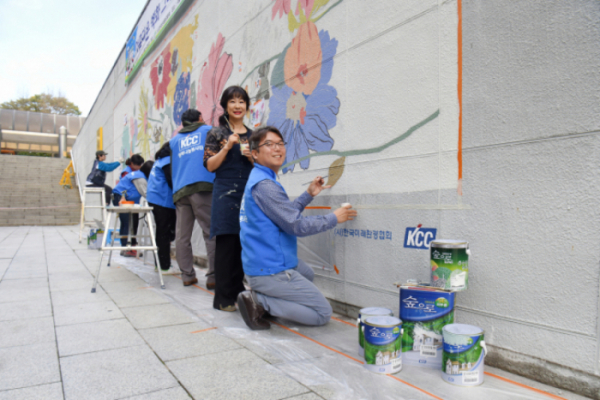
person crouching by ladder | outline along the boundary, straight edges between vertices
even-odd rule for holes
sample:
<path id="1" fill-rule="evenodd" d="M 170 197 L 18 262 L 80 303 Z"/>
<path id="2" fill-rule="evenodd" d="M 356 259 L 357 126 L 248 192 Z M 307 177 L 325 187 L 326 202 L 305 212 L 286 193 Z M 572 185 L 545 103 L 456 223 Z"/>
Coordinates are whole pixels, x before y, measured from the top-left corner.
<path id="1" fill-rule="evenodd" d="M 127 201 L 134 201 L 135 204 L 139 204 L 141 198 L 145 191 L 148 177 L 153 163 L 148 162 L 136 170 L 128 174 L 120 180 L 113 190 L 113 205 L 118 207 L 123 195 Z M 129 213 L 119 213 L 120 226 L 121 246 L 124 247 L 128 245 L 127 235 L 130 230 L 134 236 L 137 232 L 139 221 L 139 214 L 132 214 L 132 227 L 129 226 Z M 137 250 L 129 250 L 127 251 L 121 251 L 121 255 L 125 257 L 137 257 Z M 133 246 L 137 246 L 137 238 L 132 238 L 131 243 Z"/>

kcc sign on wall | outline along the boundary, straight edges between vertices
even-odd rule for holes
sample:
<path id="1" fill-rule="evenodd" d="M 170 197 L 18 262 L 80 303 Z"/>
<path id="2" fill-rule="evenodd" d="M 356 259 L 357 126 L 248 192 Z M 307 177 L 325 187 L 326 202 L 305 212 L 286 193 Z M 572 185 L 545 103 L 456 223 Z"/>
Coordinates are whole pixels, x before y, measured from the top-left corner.
<path id="1" fill-rule="evenodd" d="M 404 240 L 404 247 L 407 248 L 424 249 L 426 250 L 430 248 L 431 241 L 435 240 L 436 236 L 437 228 L 422 228 L 420 224 L 419 226 L 415 227 L 407 227 Z"/>

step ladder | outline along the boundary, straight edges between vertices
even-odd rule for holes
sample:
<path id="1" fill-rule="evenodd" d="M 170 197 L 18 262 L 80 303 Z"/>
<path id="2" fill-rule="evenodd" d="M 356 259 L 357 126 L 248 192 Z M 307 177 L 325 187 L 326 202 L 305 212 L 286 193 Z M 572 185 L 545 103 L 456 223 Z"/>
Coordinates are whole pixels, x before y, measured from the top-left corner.
<path id="1" fill-rule="evenodd" d="M 80 244 L 82 241 L 83 231 L 85 226 L 95 226 L 99 229 L 104 228 L 107 218 L 106 214 L 105 189 L 98 187 L 85 187 L 83 190 L 80 222 L 79 241 Z M 86 210 L 90 210 L 87 213 Z"/>

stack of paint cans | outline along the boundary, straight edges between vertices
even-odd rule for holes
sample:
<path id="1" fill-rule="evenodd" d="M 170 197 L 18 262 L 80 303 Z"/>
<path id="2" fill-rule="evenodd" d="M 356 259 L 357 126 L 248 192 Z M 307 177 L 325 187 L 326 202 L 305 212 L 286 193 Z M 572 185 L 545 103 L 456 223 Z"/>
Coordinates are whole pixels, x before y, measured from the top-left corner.
<path id="1" fill-rule="evenodd" d="M 364 357 L 366 368 L 374 373 L 391 374 L 401 371 L 403 364 L 442 370 L 442 378 L 449 383 L 462 386 L 475 386 L 483 383 L 484 358 L 487 351 L 485 346 L 483 329 L 473 326 L 454 323 L 454 311 L 456 300 L 456 292 L 468 289 L 468 258 L 470 254 L 468 242 L 455 240 L 437 240 L 430 243 L 431 282 L 427 283 L 410 282 L 400 287 L 400 319 L 394 317 L 391 309 L 374 307 L 360 309 L 358 321 L 359 335 L 359 354 Z"/>
<path id="2" fill-rule="evenodd" d="M 468 242 L 457 240 L 437 240 L 430 243 L 430 257 L 431 281 L 427 283 L 408 283 L 400 287 L 400 317 L 403 322 L 402 346 L 404 364 L 441 370 L 443 379 L 449 383 L 464 386 L 474 386 L 483 383 L 483 359 L 486 353 L 482 329 L 468 325 L 454 323 L 454 309 L 456 302 L 456 292 L 465 291 L 468 287 L 468 259 L 470 254 Z"/>
<path id="3" fill-rule="evenodd" d="M 442 349 L 441 368 L 443 381 L 460 386 L 475 386 L 483 383 L 484 375 L 484 358 L 487 352 L 484 340 L 484 332 L 481 328 L 469 325 L 454 323 L 453 320 L 436 328 L 441 329 L 443 342 Z M 468 259 L 470 254 L 468 242 L 459 240 L 437 240 L 431 242 L 430 248 L 431 254 L 430 261 L 431 265 L 431 285 L 449 291 L 454 295 L 454 292 L 465 291 L 468 287 Z"/>

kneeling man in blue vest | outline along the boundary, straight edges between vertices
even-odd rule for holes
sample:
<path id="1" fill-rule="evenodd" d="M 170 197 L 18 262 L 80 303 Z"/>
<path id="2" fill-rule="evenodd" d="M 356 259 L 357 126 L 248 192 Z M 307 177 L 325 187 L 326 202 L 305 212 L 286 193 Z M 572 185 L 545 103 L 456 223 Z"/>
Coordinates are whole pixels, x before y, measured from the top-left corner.
<path id="1" fill-rule="evenodd" d="M 237 301 L 239 310 L 246 324 L 253 330 L 270 329 L 270 323 L 263 318 L 267 315 L 288 319 L 306 325 L 325 325 L 329 320 L 333 311 L 330 304 L 313 283 L 314 273 L 310 267 L 297 257 L 297 237 L 313 235 L 333 228 L 338 224 L 354 219 L 357 213 L 348 206 L 340 208 L 329 214 L 317 216 L 301 216 L 302 210 L 324 189 L 328 188 L 321 177 L 316 177 L 305 192 L 294 201 L 290 201 L 283 187 L 277 180 L 277 174 L 286 157 L 285 143 L 280 132 L 275 127 L 265 127 L 253 133 L 249 141 L 255 163 L 245 188 L 240 213 L 240 219 L 243 269 L 252 290 L 239 293 Z"/>

